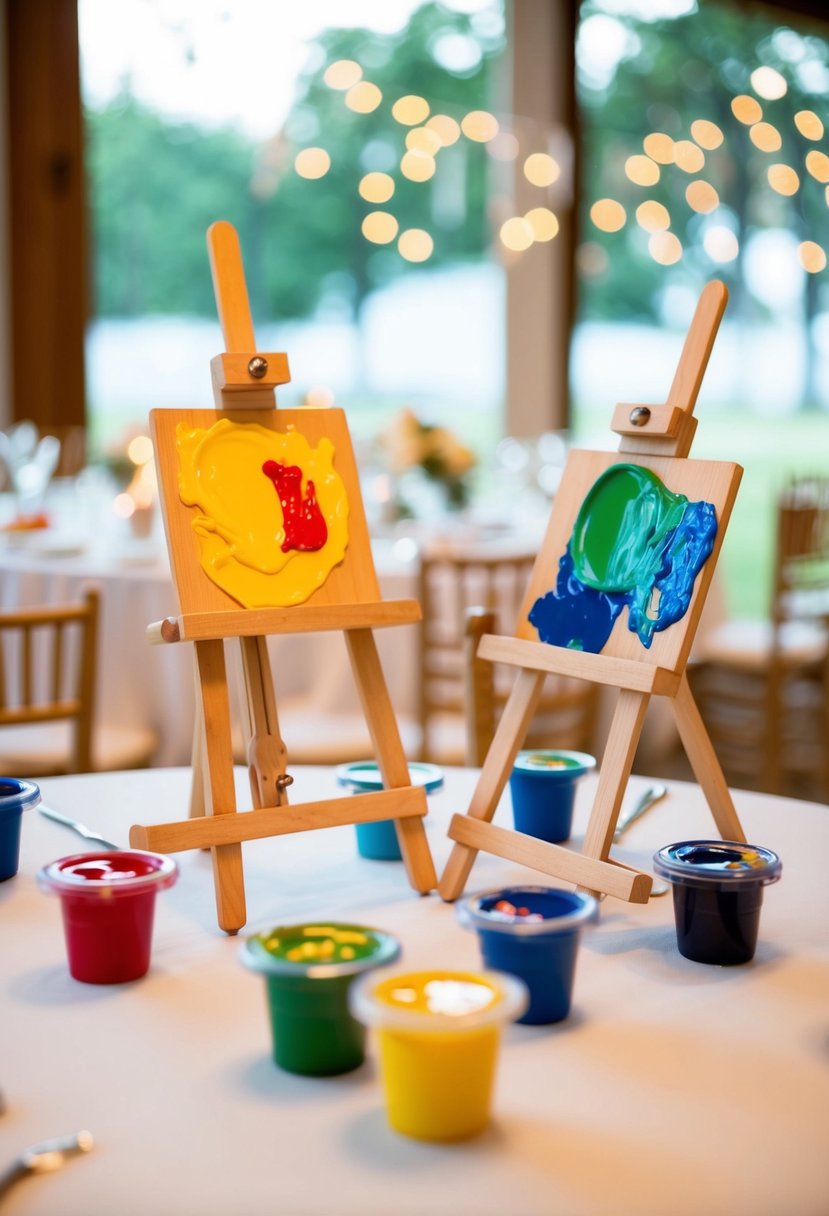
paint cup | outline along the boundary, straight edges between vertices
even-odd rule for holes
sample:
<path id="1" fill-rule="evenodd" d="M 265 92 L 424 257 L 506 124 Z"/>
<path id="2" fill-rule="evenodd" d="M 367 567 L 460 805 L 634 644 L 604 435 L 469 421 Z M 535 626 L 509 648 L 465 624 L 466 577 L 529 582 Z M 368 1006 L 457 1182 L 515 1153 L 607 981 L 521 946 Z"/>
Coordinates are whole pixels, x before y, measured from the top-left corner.
<path id="1" fill-rule="evenodd" d="M 476 931 L 484 964 L 487 968 L 509 973 L 523 981 L 529 991 L 529 1006 L 519 1021 L 525 1024 L 547 1024 L 564 1020 L 570 1011 L 578 948 L 583 928 L 598 917 L 598 901 L 589 894 L 536 886 L 520 886 L 471 897 L 458 906 L 458 919 L 463 926 Z"/>
<path id="2" fill-rule="evenodd" d="M 240 951 L 243 964 L 265 977 L 270 1020 L 273 1058 L 276 1064 L 288 1072 L 314 1076 L 337 1075 L 359 1067 L 365 1056 L 365 1029 L 350 1013 L 347 1000 L 349 988 L 357 975 L 393 962 L 400 955 L 400 943 L 394 936 L 373 928 L 341 923 L 314 922 L 276 927 L 248 938 Z"/>
<path id="3" fill-rule="evenodd" d="M 771 850 L 737 842 L 714 840 L 696 840 L 675 843 L 661 849 L 654 855 L 654 870 L 672 883 L 677 942 L 680 953 L 692 961 L 721 965 L 734 965 L 750 961 L 755 954 L 764 886 L 779 880 L 782 868 L 780 857 Z"/>
<path id="4" fill-rule="evenodd" d="M 32 782 L 10 777 L 0 777 L 0 881 L 5 881 L 18 873 L 22 819 L 23 812 L 39 804 L 41 800 L 39 787 Z"/>
<path id="5" fill-rule="evenodd" d="M 503 974 L 434 970 L 365 976 L 352 987 L 349 998 L 352 1011 L 361 1022 L 377 1031 L 388 1121 L 394 1130 L 418 1140 L 449 1141 L 464 1139 L 483 1131 L 489 1120 L 494 1078 L 502 1027 L 522 1014 L 527 1004 L 526 988 L 520 981 Z"/>
<path id="6" fill-rule="evenodd" d="M 355 824 L 358 852 L 362 857 L 373 860 L 398 861 L 402 858 L 394 819 Z M 382 775 L 376 761 L 361 761 L 338 766 L 336 780 L 356 794 L 374 792 L 385 788 Z M 427 794 L 443 786 L 443 772 L 435 765 L 411 761 L 408 765 L 411 785 L 423 787 Z"/>
<path id="7" fill-rule="evenodd" d="M 577 780 L 596 765 L 595 758 L 585 753 L 559 750 L 532 750 L 519 752 L 509 781 L 513 812 L 514 826 L 518 831 L 552 843 L 565 842 L 570 837 Z"/>
<path id="8" fill-rule="evenodd" d="M 140 979 L 149 970 L 156 896 L 158 892 L 172 885 L 178 877 L 178 866 L 171 857 L 143 851 L 117 850 L 72 855 L 56 860 L 39 871 L 37 881 L 43 891 L 60 895 L 69 971 L 76 980 L 93 984 L 115 984 Z"/>

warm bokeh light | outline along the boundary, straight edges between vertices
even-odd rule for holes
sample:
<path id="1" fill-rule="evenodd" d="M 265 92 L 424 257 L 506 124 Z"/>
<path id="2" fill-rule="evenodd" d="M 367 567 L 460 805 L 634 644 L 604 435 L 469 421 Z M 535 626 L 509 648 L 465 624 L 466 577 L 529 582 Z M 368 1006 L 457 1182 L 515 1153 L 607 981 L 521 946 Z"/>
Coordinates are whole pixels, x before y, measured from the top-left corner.
<path id="1" fill-rule="evenodd" d="M 778 129 L 768 122 L 759 122 L 751 127 L 749 133 L 750 139 L 759 150 L 766 152 L 776 152 L 782 147 L 782 138 Z"/>
<path id="2" fill-rule="evenodd" d="M 452 117 L 442 114 L 436 114 L 429 118 L 426 127 L 437 134 L 443 147 L 451 146 L 459 139 L 461 131 L 459 123 Z"/>
<path id="3" fill-rule="evenodd" d="M 331 88 L 337 90 L 347 90 L 361 80 L 363 72 L 361 66 L 354 60 L 339 60 L 327 66 L 323 78 L 325 83 Z"/>
<path id="4" fill-rule="evenodd" d="M 629 180 L 635 184 L 642 186 L 651 186 L 660 180 L 660 170 L 658 165 L 647 156 L 638 154 L 627 158 L 624 168 L 625 173 Z"/>
<path id="5" fill-rule="evenodd" d="M 324 149 L 317 147 L 309 147 L 299 152 L 295 159 L 295 169 L 298 175 L 307 179 L 319 179 L 327 173 L 330 167 L 330 156 Z"/>
<path id="6" fill-rule="evenodd" d="M 643 141 L 643 148 L 648 157 L 657 163 L 665 165 L 673 163 L 674 155 L 674 140 L 667 134 L 656 131 L 647 135 Z"/>
<path id="7" fill-rule="evenodd" d="M 349 89 L 345 96 L 345 104 L 353 111 L 357 113 L 370 113 L 378 107 L 382 100 L 382 91 L 375 85 L 366 81 L 361 81 Z"/>
<path id="8" fill-rule="evenodd" d="M 815 140 L 822 138 L 824 131 L 824 124 L 817 114 L 810 110 L 803 110 L 796 113 L 794 117 L 794 122 L 797 129 L 804 138 Z"/>
<path id="9" fill-rule="evenodd" d="M 532 184 L 539 187 L 545 187 L 554 183 L 560 177 L 561 169 L 553 157 L 545 153 L 533 153 L 526 158 L 523 168 L 526 179 Z"/>
<path id="10" fill-rule="evenodd" d="M 498 122 L 494 115 L 486 111 L 477 110 L 469 112 L 461 121 L 461 128 L 465 136 L 469 139 L 476 142 L 486 142 L 493 138 L 497 135 L 499 128 Z"/>
<path id="11" fill-rule="evenodd" d="M 739 254 L 739 244 L 736 236 L 731 229 L 723 225 L 713 225 L 706 230 L 703 237 L 703 247 L 711 260 L 721 264 L 733 261 Z"/>
<path id="12" fill-rule="evenodd" d="M 147 463 L 153 459 L 153 445 L 151 439 L 147 436 L 135 436 L 129 443 L 127 447 L 127 455 L 130 461 L 136 465 L 142 465 Z"/>
<path id="13" fill-rule="evenodd" d="M 310 387 L 305 394 L 302 403 L 304 407 L 319 409 L 325 409 L 333 407 L 336 399 L 334 392 L 330 387 L 323 385 L 319 385 Z"/>
<path id="14" fill-rule="evenodd" d="M 608 198 L 595 201 L 590 210 L 590 217 L 594 225 L 601 230 L 607 232 L 617 232 L 626 224 L 626 211 L 618 201 Z"/>
<path id="15" fill-rule="evenodd" d="M 636 208 L 636 220 L 642 228 L 649 232 L 654 232 L 668 229 L 670 225 L 670 214 L 664 205 L 654 200 L 646 200 Z"/>
<path id="16" fill-rule="evenodd" d="M 813 150 L 806 154 L 805 163 L 808 172 L 819 182 L 823 184 L 829 182 L 829 156 L 820 151 Z"/>
<path id="17" fill-rule="evenodd" d="M 402 125 L 411 126 L 425 122 L 431 110 L 429 104 L 424 98 L 417 95 L 407 95 L 398 99 L 392 107 L 392 116 Z"/>
<path id="18" fill-rule="evenodd" d="M 798 247 L 798 257 L 801 264 L 808 273 L 818 273 L 825 269 L 827 262 L 826 252 L 820 245 L 812 241 L 804 241 Z"/>
<path id="19" fill-rule="evenodd" d="M 520 150 L 519 140 L 512 132 L 499 131 L 492 140 L 488 142 L 487 151 L 496 161 L 509 162 L 516 159 Z"/>
<path id="20" fill-rule="evenodd" d="M 781 98 L 786 94 L 788 86 L 784 77 L 776 70 L 767 66 L 761 66 L 752 72 L 750 78 L 751 85 L 757 95 L 767 100 L 776 100 Z"/>
<path id="21" fill-rule="evenodd" d="M 424 229 L 407 229 L 401 235 L 398 242 L 398 251 L 405 260 L 412 262 L 422 262 L 428 260 L 433 251 L 434 245 L 432 238 Z"/>
<path id="22" fill-rule="evenodd" d="M 367 201 L 373 203 L 382 203 L 388 201 L 393 195 L 395 188 L 394 180 L 390 175 L 380 172 L 370 172 L 361 179 L 358 187 L 360 196 Z"/>
<path id="23" fill-rule="evenodd" d="M 420 182 L 428 181 L 434 174 L 436 169 L 436 163 L 433 157 L 423 152 L 417 151 L 408 151 L 401 157 L 400 168 L 402 175 L 411 181 Z"/>
<path id="24" fill-rule="evenodd" d="M 734 115 L 737 120 L 747 125 L 751 125 L 761 120 L 763 116 L 762 108 L 757 100 L 747 95 L 738 95 L 731 101 L 731 108 Z"/>
<path id="25" fill-rule="evenodd" d="M 777 163 L 769 167 L 767 174 L 768 181 L 771 188 L 781 195 L 790 196 L 796 193 L 800 185 L 799 177 L 795 170 L 789 166 L 781 163 Z"/>
<path id="26" fill-rule="evenodd" d="M 422 152 L 432 157 L 443 145 L 440 136 L 436 131 L 425 126 L 411 128 L 406 134 L 405 143 L 408 150 Z"/>
<path id="27" fill-rule="evenodd" d="M 549 241 L 555 238 L 559 231 L 560 226 L 557 217 L 549 208 L 537 207 L 527 212 L 524 218 L 530 225 L 535 240 L 541 242 Z"/>
<path id="28" fill-rule="evenodd" d="M 377 244 L 386 244 L 392 241 L 397 235 L 399 226 L 396 218 L 389 213 L 381 211 L 374 211 L 367 214 L 362 221 L 361 229 L 364 237 L 371 242 Z"/>
<path id="29" fill-rule="evenodd" d="M 676 235 L 670 232 L 656 232 L 650 236 L 648 243 L 648 249 L 653 260 L 662 265 L 671 265 L 679 261 L 682 255 L 682 245 Z"/>
<path id="30" fill-rule="evenodd" d="M 712 121 L 701 119 L 693 121 L 690 129 L 693 140 L 702 148 L 708 150 L 716 149 L 723 143 L 724 137 L 723 133 L 719 126 Z"/>
<path id="31" fill-rule="evenodd" d="M 699 172 L 705 166 L 705 157 L 703 152 L 697 144 L 688 140 L 681 140 L 674 143 L 674 159 L 676 164 L 682 171 L 690 174 Z"/>
<path id="32" fill-rule="evenodd" d="M 691 209 L 699 213 L 708 213 L 716 209 L 719 204 L 719 196 L 715 188 L 708 182 L 701 180 L 697 180 L 690 183 L 686 189 L 685 194 L 686 200 Z"/>
<path id="33" fill-rule="evenodd" d="M 529 248 L 535 239 L 532 225 L 525 217 L 513 216 L 504 222 L 501 226 L 499 234 L 502 244 L 508 249 L 515 252 L 520 252 Z"/>

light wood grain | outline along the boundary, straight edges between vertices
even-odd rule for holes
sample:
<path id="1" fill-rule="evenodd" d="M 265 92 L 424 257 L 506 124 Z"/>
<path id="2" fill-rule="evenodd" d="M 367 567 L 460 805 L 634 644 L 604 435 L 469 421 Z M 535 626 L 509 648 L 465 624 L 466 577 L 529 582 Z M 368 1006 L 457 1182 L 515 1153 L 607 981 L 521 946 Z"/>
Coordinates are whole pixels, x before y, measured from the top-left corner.
<path id="1" fill-rule="evenodd" d="M 632 659 L 616 659 L 610 656 L 565 648 L 535 641 L 494 635 L 485 635 L 480 642 L 478 653 L 483 658 L 517 666 L 532 666 L 535 670 L 563 674 L 609 686 L 627 688 L 638 691 L 671 694 L 679 685 L 680 676 L 671 671 L 649 666 Z"/>

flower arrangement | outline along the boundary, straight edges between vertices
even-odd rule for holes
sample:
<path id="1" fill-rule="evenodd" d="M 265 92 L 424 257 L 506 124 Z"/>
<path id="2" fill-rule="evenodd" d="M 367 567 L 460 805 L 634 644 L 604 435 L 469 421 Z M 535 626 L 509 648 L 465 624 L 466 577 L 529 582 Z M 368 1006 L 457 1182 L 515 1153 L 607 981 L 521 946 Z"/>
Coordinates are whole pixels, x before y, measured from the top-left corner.
<path id="1" fill-rule="evenodd" d="M 380 436 L 380 444 L 391 472 L 398 475 L 412 469 L 420 469 L 429 480 L 439 484 L 445 493 L 447 505 L 453 508 L 461 508 L 467 503 L 469 494 L 469 474 L 476 464 L 475 455 L 446 427 L 422 423 L 410 408 L 400 411 Z"/>

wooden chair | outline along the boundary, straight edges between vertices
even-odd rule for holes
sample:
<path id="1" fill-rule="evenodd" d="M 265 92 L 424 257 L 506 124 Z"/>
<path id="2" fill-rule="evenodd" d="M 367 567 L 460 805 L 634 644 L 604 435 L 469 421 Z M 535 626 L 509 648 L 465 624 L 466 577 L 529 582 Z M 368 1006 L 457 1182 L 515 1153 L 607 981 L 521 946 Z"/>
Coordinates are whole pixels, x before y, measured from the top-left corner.
<path id="1" fill-rule="evenodd" d="M 423 553 L 420 566 L 419 598 L 424 616 L 420 630 L 418 688 L 419 758 L 481 765 L 512 686 L 515 672 L 476 657 L 477 642 L 483 634 L 513 628 L 536 558 L 535 552 L 504 554 L 461 554 L 448 550 Z M 545 682 L 539 705 L 526 739 L 527 747 L 552 746 L 588 751 L 592 744 L 598 701 L 598 687 L 583 681 L 551 675 Z"/>
<path id="2" fill-rule="evenodd" d="M 152 731 L 125 729 L 94 723 L 99 594 L 90 588 L 80 604 L 19 609 L 0 614 L 0 772 L 29 779 L 68 773 L 121 770 L 148 767 L 158 741 Z"/>
<path id="3" fill-rule="evenodd" d="M 810 476 L 794 479 L 783 490 L 777 502 L 776 543 L 769 618 L 760 622 L 730 622 L 708 639 L 691 675 L 700 708 L 730 783 L 767 792 L 829 801 L 829 506 L 829 476 Z"/>

